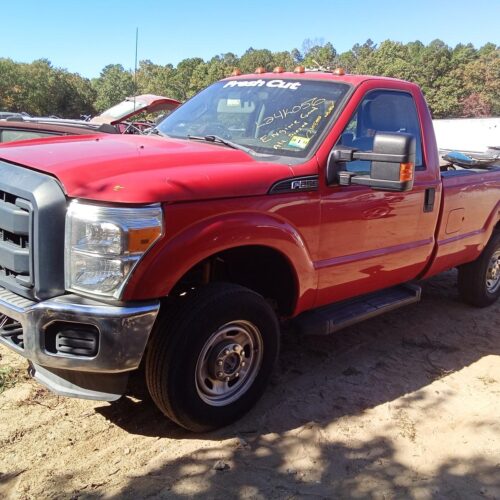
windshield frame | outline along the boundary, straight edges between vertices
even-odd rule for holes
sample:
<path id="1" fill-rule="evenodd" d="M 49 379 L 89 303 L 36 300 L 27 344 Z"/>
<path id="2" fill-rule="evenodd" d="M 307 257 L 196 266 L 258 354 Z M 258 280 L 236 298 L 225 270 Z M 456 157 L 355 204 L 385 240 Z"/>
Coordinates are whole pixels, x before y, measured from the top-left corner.
<path id="1" fill-rule="evenodd" d="M 310 82 L 341 85 L 345 87 L 345 92 L 336 102 L 332 113 L 327 118 L 323 127 L 319 134 L 315 137 L 310 148 L 307 149 L 305 155 L 300 155 L 301 151 L 296 151 L 300 154 L 293 154 L 296 152 L 287 151 L 292 154 L 282 154 L 282 150 L 276 149 L 276 153 L 270 152 L 264 152 L 257 150 L 250 154 L 255 157 L 265 157 L 267 161 L 274 161 L 291 165 L 304 163 L 310 160 L 317 152 L 323 143 L 326 137 L 331 131 L 340 114 L 341 114 L 357 87 L 351 83 L 341 80 L 327 80 L 323 78 L 301 78 L 301 74 L 293 77 L 288 76 L 280 78 L 285 81 L 292 81 Z M 179 110 L 202 92 L 214 85 L 221 83 L 255 78 L 255 75 L 250 74 L 235 78 L 228 78 L 215 82 L 211 85 L 202 89 L 173 111 L 166 119 L 173 117 Z M 177 140 L 189 140 L 189 137 L 170 135 L 163 131 L 160 127 L 163 122 L 156 127 L 160 136 Z M 259 78 L 266 80 L 275 80 L 277 75 L 258 75 Z M 252 149 L 251 145 L 243 144 L 248 148 Z M 211 143 L 220 146 L 220 143 L 213 142 Z"/>

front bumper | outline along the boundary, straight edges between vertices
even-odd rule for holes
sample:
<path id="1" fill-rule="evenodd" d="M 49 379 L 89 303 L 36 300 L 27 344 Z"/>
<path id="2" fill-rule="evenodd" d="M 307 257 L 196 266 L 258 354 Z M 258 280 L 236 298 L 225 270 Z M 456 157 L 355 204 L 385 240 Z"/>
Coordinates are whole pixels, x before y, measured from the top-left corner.
<path id="1" fill-rule="evenodd" d="M 31 362 L 34 377 L 58 394 L 92 399 L 109 400 L 117 399 L 123 394 L 128 378 L 128 372 L 139 367 L 147 342 L 160 307 L 159 301 L 140 302 L 117 306 L 109 305 L 74 295 L 66 295 L 39 302 L 29 300 L 0 287 L 0 343 L 14 350 Z M 98 348 L 96 354 L 91 357 L 58 352 L 49 352 L 48 348 L 50 332 L 59 325 L 76 325 L 80 328 L 86 325 L 98 332 Z M 7 319 L 17 321 L 22 329 L 21 336 L 11 336 L 11 330 L 4 329 Z"/>

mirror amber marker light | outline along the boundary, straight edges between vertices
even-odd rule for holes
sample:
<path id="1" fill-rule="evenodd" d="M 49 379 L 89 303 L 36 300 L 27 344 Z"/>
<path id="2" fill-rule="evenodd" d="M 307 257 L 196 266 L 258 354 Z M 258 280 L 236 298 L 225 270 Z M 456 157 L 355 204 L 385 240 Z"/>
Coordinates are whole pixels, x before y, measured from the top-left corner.
<path id="1" fill-rule="evenodd" d="M 411 163 L 401 163 L 400 166 L 400 182 L 404 182 L 411 181 L 413 178 L 413 163 L 409 162 Z"/>

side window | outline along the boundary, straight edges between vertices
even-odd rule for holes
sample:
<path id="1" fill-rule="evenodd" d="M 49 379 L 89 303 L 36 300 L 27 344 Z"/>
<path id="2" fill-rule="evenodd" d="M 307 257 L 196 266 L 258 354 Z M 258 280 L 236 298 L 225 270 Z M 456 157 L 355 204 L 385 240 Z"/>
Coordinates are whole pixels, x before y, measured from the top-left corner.
<path id="1" fill-rule="evenodd" d="M 8 142 L 25 140 L 39 138 L 51 137 L 58 134 L 53 134 L 51 133 L 34 131 L 5 129 L 6 130 L 0 131 L 0 142 Z"/>
<path id="2" fill-rule="evenodd" d="M 362 151 L 371 151 L 373 147 L 373 139 L 376 132 L 404 132 L 413 134 L 416 139 L 416 168 L 423 168 L 421 141 L 420 129 L 417 112 L 413 98 L 410 94 L 401 92 L 380 90 L 368 93 L 360 104 L 341 136 L 337 144 L 356 148 Z M 371 161 L 357 160 L 346 163 L 346 170 L 359 173 L 370 173 Z"/>

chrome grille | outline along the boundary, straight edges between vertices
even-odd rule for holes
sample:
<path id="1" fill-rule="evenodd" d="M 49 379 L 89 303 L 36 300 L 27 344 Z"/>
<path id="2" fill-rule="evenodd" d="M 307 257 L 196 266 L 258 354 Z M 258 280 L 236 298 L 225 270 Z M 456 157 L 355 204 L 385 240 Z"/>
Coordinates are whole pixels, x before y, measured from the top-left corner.
<path id="1" fill-rule="evenodd" d="M 0 160 L 0 286 L 20 296 L 38 301 L 64 294 L 64 232 L 66 208 L 66 198 L 58 180 L 48 175 Z"/>
<path id="2" fill-rule="evenodd" d="M 5 315 L 0 314 L 0 336 L 4 338 L 5 341 L 21 349 L 24 349 L 24 334 L 22 325 L 17 321 Z"/>

